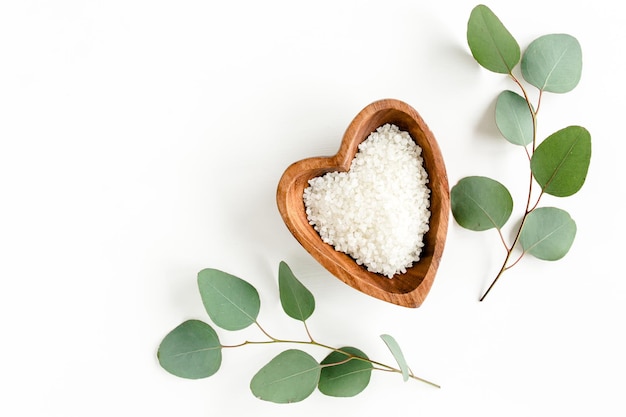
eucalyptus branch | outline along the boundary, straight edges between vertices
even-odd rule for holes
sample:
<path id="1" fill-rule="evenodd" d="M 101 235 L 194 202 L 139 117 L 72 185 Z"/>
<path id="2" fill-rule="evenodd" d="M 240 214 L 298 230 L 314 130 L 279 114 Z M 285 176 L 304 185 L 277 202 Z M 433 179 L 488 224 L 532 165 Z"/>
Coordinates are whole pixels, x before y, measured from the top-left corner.
<path id="1" fill-rule="evenodd" d="M 539 203 L 544 193 L 562 197 L 569 196 L 577 192 L 585 181 L 591 155 L 591 135 L 581 126 L 568 126 L 539 141 L 538 128 L 538 115 L 544 92 L 565 93 L 573 89 L 579 82 L 582 69 L 582 55 L 579 43 L 574 37 L 566 34 L 544 35 L 531 42 L 522 56 L 518 43 L 498 18 L 487 6 L 479 5 L 473 9 L 468 22 L 467 41 L 473 56 L 482 67 L 496 73 L 508 75 L 521 91 L 521 95 L 507 90 L 500 94 L 496 103 L 496 123 L 501 134 L 510 143 L 524 148 L 530 167 L 528 194 L 519 227 L 510 246 L 503 239 L 501 230 L 513 212 L 513 200 L 507 188 L 498 181 L 486 177 L 474 176 L 461 179 L 451 190 L 452 213 L 458 224 L 470 230 L 481 231 L 496 228 L 507 251 L 505 258 L 495 278 L 479 301 L 483 301 L 504 272 L 516 265 L 527 253 L 542 260 L 555 261 L 566 255 L 572 245 L 576 232 L 576 224 L 566 211 L 553 207 L 540 207 Z M 533 106 L 526 84 L 538 89 L 537 105 Z M 512 252 L 520 245 L 522 250 L 520 257 L 511 263 Z M 533 189 L 536 182 L 541 190 L 533 205 Z M 520 63 L 523 80 L 515 76 L 513 70 Z"/>
<path id="2" fill-rule="evenodd" d="M 399 367 L 391 366 L 371 359 L 362 351 L 351 346 L 335 347 L 317 341 L 311 334 L 307 321 L 315 309 L 315 299 L 308 289 L 297 279 L 286 263 L 280 262 L 278 278 L 280 299 L 283 310 L 288 316 L 302 322 L 308 340 L 281 339 L 269 333 L 257 320 L 260 309 L 260 298 L 257 291 L 250 283 L 227 273 L 214 269 L 204 269 L 198 273 L 198 286 L 204 306 L 213 323 L 222 329 L 234 331 L 255 325 L 268 340 L 247 340 L 240 343 L 228 345 L 221 343 L 219 337 L 211 325 L 199 320 L 188 320 L 170 332 L 162 341 L 157 354 L 161 367 L 179 377 L 195 379 L 211 376 L 220 368 L 222 360 L 222 350 L 254 345 L 286 344 L 324 348 L 330 352 L 320 363 L 309 354 L 299 349 L 289 349 L 279 354 L 256 373 L 250 383 L 251 392 L 260 399 L 279 403 L 300 401 L 309 396 L 316 388 L 325 395 L 345 397 L 357 395 L 367 387 L 373 369 L 402 374 L 404 380 L 413 379 L 438 388 L 437 384 L 414 375 L 410 370 L 395 339 L 388 335 L 380 336 L 386 344 Z"/>

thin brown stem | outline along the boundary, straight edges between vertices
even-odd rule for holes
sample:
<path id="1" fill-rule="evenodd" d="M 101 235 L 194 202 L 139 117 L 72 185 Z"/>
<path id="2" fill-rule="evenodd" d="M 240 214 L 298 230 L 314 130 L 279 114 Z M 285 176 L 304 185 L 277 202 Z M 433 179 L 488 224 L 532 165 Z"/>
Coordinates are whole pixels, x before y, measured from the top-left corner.
<path id="1" fill-rule="evenodd" d="M 534 205 L 530 208 L 527 207 L 527 211 L 530 212 L 531 212 L 536 209 L 540 202 L 542 195 L 543 197 L 544 191 L 543 189 L 542 189 L 539 196 L 538 197 Z"/>
<path id="2" fill-rule="evenodd" d="M 539 95 L 537 105 L 535 111 L 535 113 L 538 113 L 541 103 L 543 94 L 543 90 L 541 88 L 539 91 Z"/>
<path id="3" fill-rule="evenodd" d="M 517 264 L 517 263 L 521 261 L 525 254 L 525 252 L 522 252 L 518 258 L 506 267 L 506 271 L 507 270 L 511 268 Z"/>
<path id="4" fill-rule="evenodd" d="M 507 249 L 507 254 L 503 263 L 498 273 L 486 291 L 478 301 L 482 302 L 488 294 L 507 268 L 506 267 L 507 262 L 511 255 L 512 251 L 511 249 Z"/>
<path id="5" fill-rule="evenodd" d="M 441 388 L 441 386 L 437 384 L 419 377 L 418 377 L 411 372 L 408 376 L 412 379 L 425 383 L 432 386 L 436 388 Z M 386 372 L 397 373 L 401 373 L 401 370 L 400 370 L 393 368 L 389 369 L 385 368 L 380 368 L 374 367 L 373 369 L 380 371 Z"/>
<path id="6" fill-rule="evenodd" d="M 436 388 L 441 388 L 441 386 L 437 384 L 419 377 L 411 373 L 410 372 L 409 377 L 416 380 L 427 384 L 432 386 Z"/>
<path id="7" fill-rule="evenodd" d="M 504 246 L 506 251 L 508 252 L 510 249 L 507 244 L 505 239 L 502 233 L 502 232 L 501 228 L 497 228 L 498 233 L 500 237 L 501 241 L 502 242 Z"/>
<path id="8" fill-rule="evenodd" d="M 517 264 L 521 260 L 525 253 L 524 251 L 517 260 L 509 264 L 509 260 L 515 247 L 518 243 L 520 238 L 522 229 L 528 216 L 537 206 L 543 194 L 543 189 L 532 208 L 531 207 L 531 202 L 533 190 L 533 175 L 531 170 L 529 177 L 528 196 L 526 203 L 526 207 L 521 222 L 514 239 L 510 247 L 506 245 L 500 230 L 498 231 L 504 244 L 507 249 L 507 253 L 503 263 L 495 278 L 481 298 L 478 300 L 482 302 L 505 271 Z M 537 113 L 541 104 L 542 90 L 540 90 L 536 109 L 533 108 L 531 101 L 526 90 L 520 81 L 511 73 L 509 74 L 513 81 L 518 85 L 521 90 L 531 115 L 533 125 L 532 140 L 532 149 L 531 153 L 526 146 L 525 149 L 529 163 L 536 148 L 537 138 Z"/>
<path id="9" fill-rule="evenodd" d="M 337 348 L 315 341 L 311 335 L 305 321 L 304 323 L 307 335 L 310 340 L 289 340 L 279 339 L 272 336 L 266 331 L 263 328 L 256 320 L 255 323 L 261 331 L 269 340 L 263 341 L 245 341 L 241 343 L 232 345 L 221 345 L 214 349 L 223 348 L 233 348 L 242 347 L 248 345 L 273 344 L 278 343 L 301 344 L 315 346 L 343 354 L 348 358 L 333 364 L 322 365 L 322 367 L 338 365 L 345 363 L 353 359 L 368 362 L 374 365 L 373 369 L 389 372 L 402 373 L 401 370 L 374 360 L 349 353 Z M 438 384 L 419 377 L 410 372 L 409 377 L 437 388 L 441 388 Z"/>

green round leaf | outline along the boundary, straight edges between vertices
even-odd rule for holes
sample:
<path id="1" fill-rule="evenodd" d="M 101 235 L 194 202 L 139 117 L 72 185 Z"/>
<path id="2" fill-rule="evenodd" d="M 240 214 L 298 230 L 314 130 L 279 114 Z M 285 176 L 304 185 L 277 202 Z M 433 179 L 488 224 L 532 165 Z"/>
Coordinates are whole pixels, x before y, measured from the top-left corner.
<path id="1" fill-rule="evenodd" d="M 256 373 L 250 383 L 250 388 L 253 394 L 260 399 L 276 403 L 291 403 L 300 401 L 308 397 L 316 389 L 320 375 L 320 366 L 315 359 L 305 352 L 295 349 L 282 352 Z"/>
<path id="2" fill-rule="evenodd" d="M 570 248 L 574 240 L 576 233 L 576 225 L 574 221 L 566 211 L 552 207 L 545 207 L 543 208 L 537 208 L 528 215 L 520 234 L 520 243 L 525 251 L 542 260 L 554 261 L 560 259 L 566 255 Z"/>
<path id="3" fill-rule="evenodd" d="M 486 5 L 478 5 L 471 12 L 467 27 L 467 41 L 473 56 L 480 65 L 489 70 L 498 73 L 509 74 L 520 61 L 520 48 L 517 42 L 494 13 Z"/>
<path id="4" fill-rule="evenodd" d="M 297 320 L 304 321 L 310 317 L 315 308 L 315 300 L 312 294 L 295 276 L 287 264 L 281 261 L 279 265 L 279 288 L 280 300 L 284 311 L 291 317 Z"/>
<path id="5" fill-rule="evenodd" d="M 498 98 L 496 104 L 496 123 L 498 128 L 504 137 L 511 143 L 516 145 L 525 146 L 533 142 L 533 118 L 527 102 L 525 99 L 516 93 L 506 90 L 501 93 Z"/>
<path id="6" fill-rule="evenodd" d="M 369 383 L 373 367 L 372 363 L 359 359 L 352 359 L 347 355 L 352 355 L 367 359 L 366 355 L 358 349 L 353 347 L 341 347 L 341 352 L 335 351 L 329 354 L 321 363 L 322 366 L 318 388 L 325 395 L 337 397 L 351 397 L 356 395 L 363 391 Z"/>
<path id="7" fill-rule="evenodd" d="M 215 269 L 204 269 L 198 273 L 198 286 L 204 306 L 210 317 L 217 326 L 227 330 L 240 330 L 255 322 L 260 310 L 260 299 L 257 290 L 249 283 L 237 277 Z"/>
<path id="8" fill-rule="evenodd" d="M 461 179 L 451 190 L 451 207 L 453 215 L 458 224 L 465 228 L 476 231 L 482 231 L 494 228 L 500 229 L 508 220 L 512 212 L 513 202 L 511 195 L 504 185 L 490 178 L 478 176 L 472 176 Z"/>
<path id="9" fill-rule="evenodd" d="M 582 71 L 582 53 L 580 45 L 576 38 L 566 34 L 550 34 L 538 38 L 529 45 L 521 60 L 521 68 L 524 79 L 541 90 L 557 93 L 565 93 L 574 89 L 579 82 Z"/>
<path id="10" fill-rule="evenodd" d="M 195 320 L 190 320 L 183 323 L 170 332 L 163 340 L 158 349 L 157 356 L 160 364 L 164 369 L 172 374 L 183 378 L 196 379 L 208 377 L 214 374 L 220 367 L 222 358 L 221 353 L 221 346 L 218 336 L 211 326 L 201 321 Z"/>
<path id="11" fill-rule="evenodd" d="M 535 179 L 540 185 L 545 193 L 561 197 L 569 196 L 579 191 L 586 179 L 591 156 L 591 136 L 587 130 L 579 126 L 569 126 L 552 134 L 537 147 L 531 159 L 531 170 Z"/>
<path id="12" fill-rule="evenodd" d="M 407 381 L 409 376 L 409 369 L 401 348 L 393 337 L 387 334 L 384 334 L 380 336 L 383 340 L 391 352 L 395 359 L 398 364 L 402 374 L 404 381 Z"/>

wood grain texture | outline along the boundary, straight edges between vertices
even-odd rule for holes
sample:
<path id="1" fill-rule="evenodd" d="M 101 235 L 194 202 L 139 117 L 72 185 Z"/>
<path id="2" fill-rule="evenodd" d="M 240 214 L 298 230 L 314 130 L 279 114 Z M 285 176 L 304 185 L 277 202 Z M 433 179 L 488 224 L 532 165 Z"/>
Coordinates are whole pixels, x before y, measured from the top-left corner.
<path id="1" fill-rule="evenodd" d="M 369 104 L 357 115 L 346 130 L 338 151 L 334 156 L 308 158 L 291 164 L 284 172 L 279 182 L 276 197 L 279 211 L 287 227 L 299 243 L 328 271 L 348 285 L 370 296 L 401 306 L 415 308 L 421 305 L 429 292 L 434 280 L 444 248 L 447 234 L 450 206 L 449 187 L 445 165 L 436 139 L 416 110 L 404 102 L 393 99 L 382 99 Z M 375 130 L 386 123 L 394 124 L 411 135 L 413 139 L 422 149 L 425 169 L 429 178 L 431 216 L 429 223 L 429 230 L 425 235 L 421 259 L 403 274 L 397 274 L 390 278 L 369 271 L 364 267 L 357 264 L 353 258 L 334 249 L 331 245 L 324 243 L 319 235 L 309 223 L 306 215 L 303 194 L 309 180 L 332 171 L 348 171 L 361 143 Z"/>

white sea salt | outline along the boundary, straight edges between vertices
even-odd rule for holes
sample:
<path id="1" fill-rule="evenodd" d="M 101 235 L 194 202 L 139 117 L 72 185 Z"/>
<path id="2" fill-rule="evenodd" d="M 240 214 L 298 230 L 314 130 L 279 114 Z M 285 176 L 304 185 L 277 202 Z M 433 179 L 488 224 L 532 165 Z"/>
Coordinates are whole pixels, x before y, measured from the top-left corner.
<path id="1" fill-rule="evenodd" d="M 430 191 L 427 186 L 428 176 L 423 166 L 422 149 L 413 141 L 408 132 L 402 131 L 394 124 L 386 124 L 380 127 L 362 142 L 348 172 L 330 172 L 322 176 L 311 179 L 303 197 L 309 222 L 320 235 L 323 241 L 331 245 L 338 251 L 346 253 L 370 271 L 392 278 L 396 274 L 401 274 L 419 260 L 422 251 L 424 234 L 429 230 L 430 208 Z"/>

